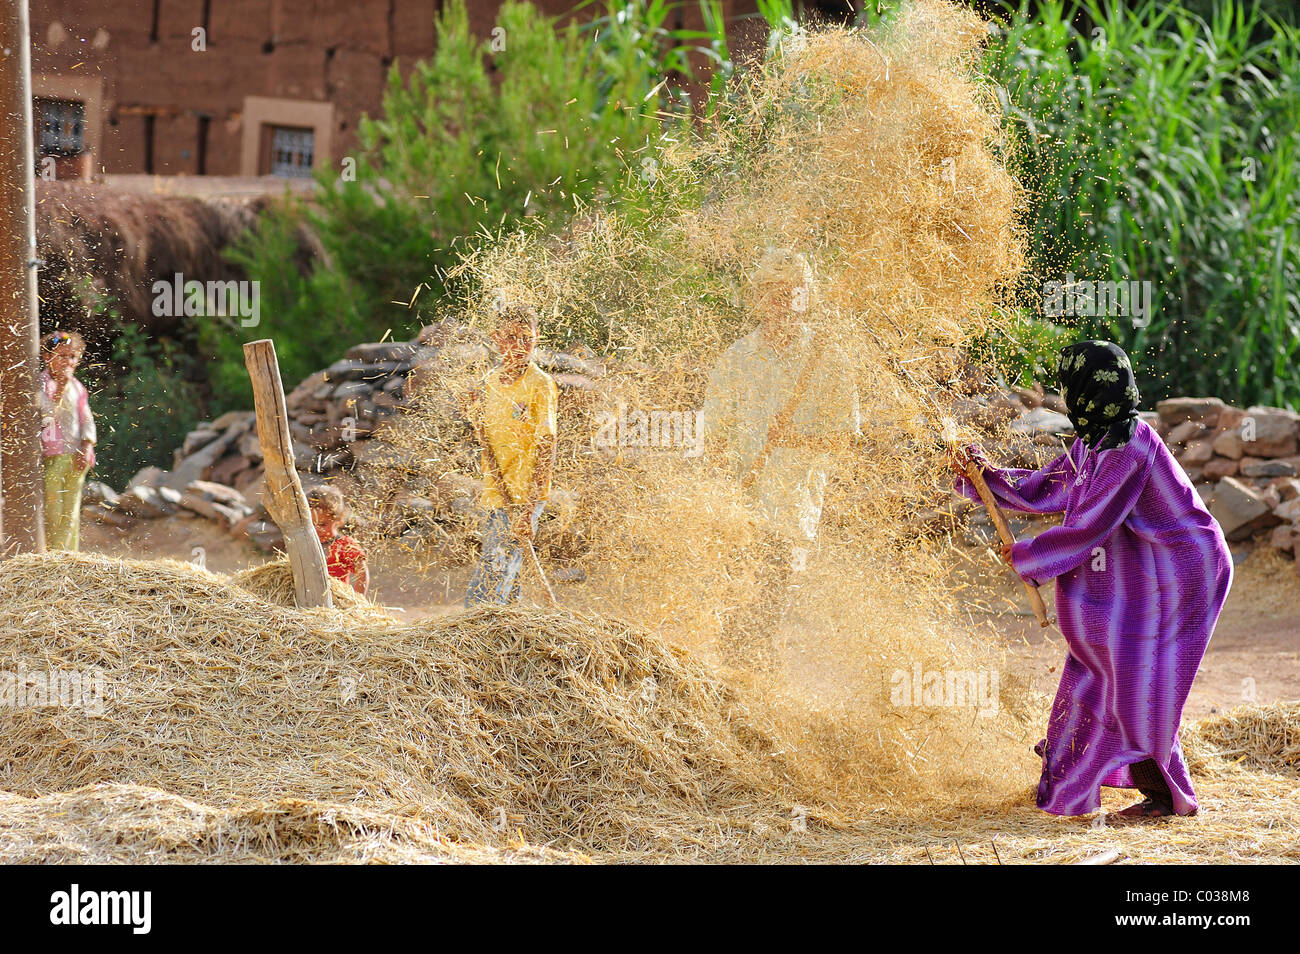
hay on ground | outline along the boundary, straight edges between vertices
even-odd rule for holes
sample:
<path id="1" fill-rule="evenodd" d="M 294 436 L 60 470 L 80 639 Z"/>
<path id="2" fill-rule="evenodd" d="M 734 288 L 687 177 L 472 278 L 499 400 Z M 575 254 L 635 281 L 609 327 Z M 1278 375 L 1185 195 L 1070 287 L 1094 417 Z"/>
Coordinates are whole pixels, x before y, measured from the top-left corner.
<path id="1" fill-rule="evenodd" d="M 680 843 L 720 814 L 787 815 L 792 799 L 776 746 L 729 689 L 689 655 L 625 624 L 577 615 L 505 609 L 407 625 L 361 620 L 347 609 L 305 611 L 273 605 L 187 563 L 116 560 L 84 554 L 14 557 L 0 582 L 0 658 L 13 673 L 96 672 L 103 675 L 102 714 L 80 707 L 19 706 L 0 708 L 0 788 L 34 797 L 106 782 L 152 787 L 221 808 L 293 798 L 347 804 L 429 821 L 447 836 L 489 844 L 518 831 L 531 840 L 606 850 Z"/>
<path id="2" fill-rule="evenodd" d="M 1185 750 L 1190 742 L 1197 759 L 1189 761 L 1189 767 L 1208 773 L 1220 774 L 1233 768 L 1244 768 L 1262 772 L 1293 776 L 1300 775 L 1300 702 L 1283 701 L 1265 705 L 1248 705 L 1237 707 L 1184 726 L 1181 737 Z"/>
<path id="3" fill-rule="evenodd" d="M 230 578 L 231 583 L 267 601 L 280 606 L 296 607 L 296 601 L 293 574 L 288 557 L 266 563 L 240 571 Z M 329 584 L 335 607 L 345 609 L 361 618 L 376 621 L 396 621 L 394 616 L 340 580 L 330 577 Z"/>
<path id="4" fill-rule="evenodd" d="M 349 806 L 288 799 L 272 803 L 246 803 L 231 809 L 219 809 L 155 789 L 131 785 L 99 785 L 31 799 L 0 791 L 0 864 L 352 863 L 413 864 L 483 863 L 582 863 L 584 855 L 521 844 L 500 848 L 458 844 L 440 835 L 429 823 Z"/>
<path id="5" fill-rule="evenodd" d="M 1190 727 L 1186 737 L 1204 737 L 1226 770 L 1196 778 L 1204 807 L 1200 818 L 1141 828 L 1053 818 L 1036 811 L 1023 774 L 1005 796 L 956 795 L 947 806 L 903 797 L 827 805 L 800 761 L 800 739 L 767 725 L 693 656 L 625 624 L 561 612 L 487 611 L 410 625 L 360 620 L 345 609 L 301 611 L 268 603 L 191 564 L 64 554 L 13 558 L 0 579 L 0 667 L 31 685 L 41 672 L 103 673 L 102 709 L 44 703 L 0 708 L 0 861 L 569 861 L 589 855 L 609 860 L 1012 862 L 1066 861 L 1118 846 L 1129 860 L 1224 861 L 1300 858 L 1300 793 L 1291 777 L 1261 773 L 1254 767 L 1292 765 L 1300 713 L 1293 704 L 1228 713 Z M 1134 793 L 1107 792 L 1107 811 L 1126 805 Z M 548 844 L 557 854 L 524 848 Z"/>

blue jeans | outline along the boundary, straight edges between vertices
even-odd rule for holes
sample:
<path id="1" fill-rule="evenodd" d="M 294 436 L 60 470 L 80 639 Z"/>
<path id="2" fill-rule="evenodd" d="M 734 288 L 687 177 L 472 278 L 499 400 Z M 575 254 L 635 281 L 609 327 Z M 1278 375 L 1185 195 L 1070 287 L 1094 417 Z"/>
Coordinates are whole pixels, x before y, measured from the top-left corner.
<path id="1" fill-rule="evenodd" d="M 489 512 L 484 525 L 480 559 L 472 575 L 465 601 L 466 608 L 482 603 L 506 604 L 522 599 L 522 585 L 519 580 L 525 556 L 525 547 L 516 540 L 511 532 L 507 512 L 504 508 L 496 508 Z M 538 520 L 545 506 L 545 501 L 536 504 L 531 516 L 532 529 L 536 531 Z"/>

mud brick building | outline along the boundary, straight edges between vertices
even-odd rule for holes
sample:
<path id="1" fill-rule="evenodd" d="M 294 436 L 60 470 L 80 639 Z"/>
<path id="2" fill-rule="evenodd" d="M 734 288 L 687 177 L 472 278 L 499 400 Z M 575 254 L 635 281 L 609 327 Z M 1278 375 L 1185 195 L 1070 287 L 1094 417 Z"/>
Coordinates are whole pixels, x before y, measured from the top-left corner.
<path id="1" fill-rule="evenodd" d="M 401 70 L 434 51 L 434 19 L 442 0 L 31 0 L 36 153 L 61 179 L 125 173 L 298 177 L 355 147 L 360 116 L 379 112 L 387 72 L 395 60 Z M 763 26 L 752 18 L 755 0 L 723 0 L 724 11 L 738 38 Z M 489 36 L 502 0 L 468 0 L 471 25 L 480 36 Z M 539 0 L 535 5 L 549 14 L 564 15 L 576 6 L 576 0 Z M 697 26 L 697 4 L 682 4 L 683 26 Z M 828 7 L 844 6 L 845 0 L 828 0 Z"/>

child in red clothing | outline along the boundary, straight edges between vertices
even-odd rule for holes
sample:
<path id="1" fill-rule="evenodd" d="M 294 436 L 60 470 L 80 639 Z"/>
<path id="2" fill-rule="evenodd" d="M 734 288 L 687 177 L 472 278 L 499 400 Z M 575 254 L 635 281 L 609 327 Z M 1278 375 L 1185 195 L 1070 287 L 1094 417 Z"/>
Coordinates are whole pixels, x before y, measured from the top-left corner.
<path id="1" fill-rule="evenodd" d="M 365 596 L 369 586 L 369 576 L 365 551 L 355 539 L 341 534 L 341 528 L 348 514 L 346 503 L 341 492 L 336 487 L 314 487 L 307 495 L 315 530 L 325 552 L 328 575 L 351 585 L 356 592 Z"/>

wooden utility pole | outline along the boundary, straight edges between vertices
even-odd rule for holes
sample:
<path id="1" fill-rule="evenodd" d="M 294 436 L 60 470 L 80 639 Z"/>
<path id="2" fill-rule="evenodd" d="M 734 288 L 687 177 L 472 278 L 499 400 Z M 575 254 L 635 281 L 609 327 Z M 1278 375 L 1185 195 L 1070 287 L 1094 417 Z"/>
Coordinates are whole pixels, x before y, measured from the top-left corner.
<path id="1" fill-rule="evenodd" d="M 268 338 L 244 344 L 245 361 L 253 386 L 258 435 L 265 467 L 266 507 L 283 534 L 294 578 L 296 603 L 300 607 L 329 607 L 333 605 L 323 549 L 315 532 L 305 494 L 297 474 L 282 382 L 273 342 Z"/>
<path id="2" fill-rule="evenodd" d="M 28 0 L 0 0 L 0 496 L 0 556 L 22 551 L 44 552 L 43 476 L 39 438 L 41 426 L 39 396 L 39 317 L 37 299 L 34 181 L 34 157 Z"/>

